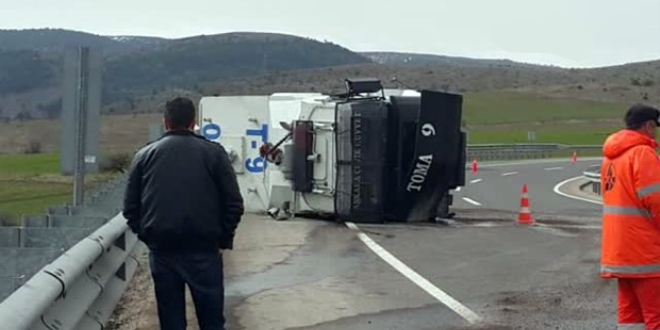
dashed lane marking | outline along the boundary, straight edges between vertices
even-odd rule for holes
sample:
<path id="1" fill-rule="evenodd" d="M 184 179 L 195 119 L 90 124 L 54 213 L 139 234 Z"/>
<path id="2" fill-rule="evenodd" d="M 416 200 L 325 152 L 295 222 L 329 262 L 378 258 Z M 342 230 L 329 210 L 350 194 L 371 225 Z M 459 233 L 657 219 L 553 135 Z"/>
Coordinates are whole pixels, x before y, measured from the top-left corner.
<path id="1" fill-rule="evenodd" d="M 478 202 L 471 199 L 467 197 L 463 197 L 463 200 L 469 203 L 477 206 L 481 206 L 482 205 Z"/>
<path id="2" fill-rule="evenodd" d="M 504 173 L 500 176 L 511 176 L 519 173 L 517 172 L 506 172 L 508 173 Z"/>
<path id="3" fill-rule="evenodd" d="M 482 181 L 484 179 L 475 179 L 469 182 L 472 184 L 477 183 Z"/>
<path id="4" fill-rule="evenodd" d="M 359 239 L 377 255 L 395 269 L 422 289 L 459 315 L 472 324 L 481 322 L 482 318 L 474 312 L 446 293 L 424 278 L 412 269 L 402 262 L 374 241 L 366 234 L 359 229 L 353 222 L 346 222 L 347 227 L 357 232 Z"/>
<path id="5" fill-rule="evenodd" d="M 546 172 L 547 171 L 562 170 L 564 168 L 562 167 L 552 167 L 548 168 L 545 168 Z"/>

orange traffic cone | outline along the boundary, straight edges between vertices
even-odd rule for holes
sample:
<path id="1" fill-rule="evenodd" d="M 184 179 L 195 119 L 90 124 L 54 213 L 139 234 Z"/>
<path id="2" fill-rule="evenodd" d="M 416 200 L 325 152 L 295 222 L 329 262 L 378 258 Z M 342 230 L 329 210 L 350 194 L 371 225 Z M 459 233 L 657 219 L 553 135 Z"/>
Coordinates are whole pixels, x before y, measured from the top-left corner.
<path id="1" fill-rule="evenodd" d="M 535 222 L 531 214 L 530 207 L 530 203 L 527 195 L 528 189 L 526 183 L 523 187 L 522 193 L 521 204 L 521 208 L 519 213 L 518 222 L 520 224 L 534 224 Z"/>
<path id="2" fill-rule="evenodd" d="M 575 163 L 577 162 L 577 154 L 575 151 L 573 154 L 572 162 Z"/>
<path id="3" fill-rule="evenodd" d="M 475 159 L 473 159 L 472 166 L 472 174 L 475 175 L 476 175 L 478 171 L 478 167 L 477 160 Z"/>

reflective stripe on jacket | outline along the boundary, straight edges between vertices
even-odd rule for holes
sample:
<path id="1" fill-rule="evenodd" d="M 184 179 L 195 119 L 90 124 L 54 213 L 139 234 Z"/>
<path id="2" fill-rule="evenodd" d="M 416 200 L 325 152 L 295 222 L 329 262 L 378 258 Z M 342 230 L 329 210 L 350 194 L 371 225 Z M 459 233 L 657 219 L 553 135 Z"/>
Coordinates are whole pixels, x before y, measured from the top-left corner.
<path id="1" fill-rule="evenodd" d="M 603 200 L 601 263 L 601 276 L 623 278 L 660 277 L 660 160 L 655 150 L 659 146 L 656 141 L 640 133 L 629 130 L 622 130 L 609 136 L 603 145 L 604 159 L 601 168 L 601 188 Z"/>

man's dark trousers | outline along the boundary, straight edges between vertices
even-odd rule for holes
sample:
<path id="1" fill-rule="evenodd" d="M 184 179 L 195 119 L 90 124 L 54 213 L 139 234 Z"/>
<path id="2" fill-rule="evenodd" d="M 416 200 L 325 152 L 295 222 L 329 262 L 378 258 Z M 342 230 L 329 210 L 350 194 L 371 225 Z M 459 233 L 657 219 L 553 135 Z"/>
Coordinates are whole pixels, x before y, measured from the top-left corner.
<path id="1" fill-rule="evenodd" d="M 185 284 L 189 287 L 195 308 L 200 330 L 225 330 L 224 305 L 223 262 L 221 252 L 164 252 L 150 251 L 150 265 L 154 284 L 161 330 L 186 330 L 187 324 L 185 310 Z"/>

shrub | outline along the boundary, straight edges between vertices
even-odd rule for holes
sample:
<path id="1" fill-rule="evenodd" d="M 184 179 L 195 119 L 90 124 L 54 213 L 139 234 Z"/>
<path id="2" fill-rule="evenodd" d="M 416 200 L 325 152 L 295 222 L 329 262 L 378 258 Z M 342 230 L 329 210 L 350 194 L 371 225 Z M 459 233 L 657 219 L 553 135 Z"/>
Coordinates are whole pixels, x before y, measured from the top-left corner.
<path id="1" fill-rule="evenodd" d="M 26 154 L 38 154 L 42 152 L 42 146 L 40 142 L 35 140 L 30 140 L 26 146 L 25 145 L 24 152 Z"/>
<path id="2" fill-rule="evenodd" d="M 7 226 L 14 222 L 14 218 L 10 213 L 0 210 L 0 226 Z"/>
<path id="3" fill-rule="evenodd" d="M 100 168 L 99 168 L 101 172 L 119 172 L 124 173 L 129 167 L 132 161 L 131 155 L 124 153 L 120 153 L 118 154 L 114 154 L 109 156 L 100 163 Z"/>

